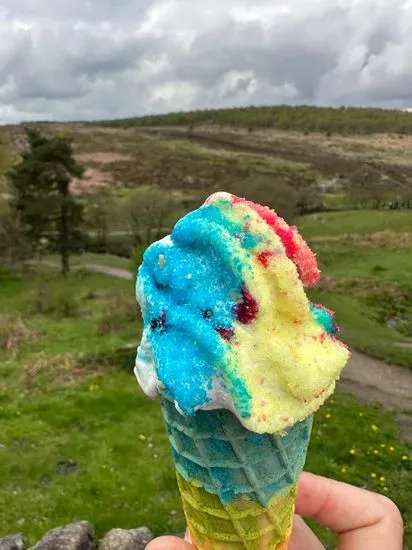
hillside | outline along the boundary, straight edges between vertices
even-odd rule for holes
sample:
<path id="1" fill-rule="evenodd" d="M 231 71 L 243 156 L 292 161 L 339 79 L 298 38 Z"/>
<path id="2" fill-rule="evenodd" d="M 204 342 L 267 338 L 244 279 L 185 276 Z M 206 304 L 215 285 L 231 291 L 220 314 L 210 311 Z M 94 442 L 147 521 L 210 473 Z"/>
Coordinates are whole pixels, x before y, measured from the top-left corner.
<path id="1" fill-rule="evenodd" d="M 281 105 L 265 107 L 250 107 L 214 110 L 215 109 L 186 112 L 178 112 L 162 115 L 151 115 L 103 122 L 105 125 L 116 127 L 147 126 L 192 125 L 207 123 L 246 127 L 250 129 L 261 128 L 270 128 L 281 130 L 304 132 L 315 132 L 336 133 L 345 135 L 358 134 L 389 133 L 412 134 L 412 113 L 393 109 L 351 108 L 344 107 L 338 108 L 331 108 L 311 106 L 291 106 Z"/>

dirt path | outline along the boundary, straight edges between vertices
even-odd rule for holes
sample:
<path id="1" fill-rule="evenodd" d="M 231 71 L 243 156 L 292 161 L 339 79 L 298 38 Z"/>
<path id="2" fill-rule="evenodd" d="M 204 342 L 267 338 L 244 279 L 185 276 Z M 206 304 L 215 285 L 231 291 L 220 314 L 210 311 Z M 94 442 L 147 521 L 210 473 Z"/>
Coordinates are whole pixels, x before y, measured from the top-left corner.
<path id="1" fill-rule="evenodd" d="M 338 384 L 338 390 L 343 392 L 352 394 L 362 400 L 369 402 L 377 402 L 387 409 L 397 411 L 397 418 L 402 435 L 408 442 L 412 444 L 412 373 L 409 369 L 387 364 L 381 361 L 353 350 L 351 359 L 348 365 L 343 371 L 341 379 Z"/>
<path id="2" fill-rule="evenodd" d="M 134 274 L 126 269 L 112 267 L 98 264 L 88 263 L 89 264 L 74 265 L 71 269 L 76 270 L 83 269 L 90 272 L 94 272 L 104 274 L 110 276 L 124 279 L 133 281 L 134 277 Z M 60 269 L 60 265 L 54 262 L 50 261 L 42 261 L 40 265 L 46 266 L 46 267 L 54 269 Z"/>
<path id="3" fill-rule="evenodd" d="M 96 272 L 115 277 L 130 280 L 134 280 L 134 274 L 131 272 L 121 268 L 116 268 L 102 265 L 98 264 L 86 264 L 81 266 L 76 266 L 76 268 L 82 268 L 92 272 Z"/>

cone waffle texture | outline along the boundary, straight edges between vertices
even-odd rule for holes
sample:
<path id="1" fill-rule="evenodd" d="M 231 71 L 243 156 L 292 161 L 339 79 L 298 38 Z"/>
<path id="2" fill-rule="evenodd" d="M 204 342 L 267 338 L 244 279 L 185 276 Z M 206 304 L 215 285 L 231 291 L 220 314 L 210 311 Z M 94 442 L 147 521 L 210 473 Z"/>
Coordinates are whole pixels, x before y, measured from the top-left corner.
<path id="1" fill-rule="evenodd" d="M 297 480 L 303 468 L 312 425 L 312 417 L 294 425 L 283 435 L 256 434 L 245 429 L 235 416 L 227 410 L 199 411 L 189 418 L 180 414 L 172 401 L 162 399 L 162 410 L 172 449 L 185 514 L 194 544 L 201 550 L 224 550 L 257 549 L 286 550 L 292 524 Z"/>
<path id="2" fill-rule="evenodd" d="M 266 507 L 274 494 L 296 483 L 305 462 L 312 424 L 312 416 L 296 424 L 288 430 L 284 436 L 264 434 L 256 434 L 245 429 L 235 416 L 227 410 L 199 411 L 192 417 L 185 417 L 177 411 L 173 402 L 164 399 L 161 404 L 177 471 L 188 482 L 193 481 L 210 493 L 217 495 L 225 505 L 235 499 L 245 497 Z"/>
<path id="3" fill-rule="evenodd" d="M 245 498 L 235 500 L 225 506 L 218 497 L 197 486 L 195 482 L 187 483 L 181 475 L 177 473 L 178 482 L 184 510 L 193 543 L 198 549 L 207 550 L 239 550 L 245 548 L 249 550 L 260 549 L 286 550 L 287 544 L 290 534 L 293 518 L 296 484 L 274 495 L 266 507 Z"/>

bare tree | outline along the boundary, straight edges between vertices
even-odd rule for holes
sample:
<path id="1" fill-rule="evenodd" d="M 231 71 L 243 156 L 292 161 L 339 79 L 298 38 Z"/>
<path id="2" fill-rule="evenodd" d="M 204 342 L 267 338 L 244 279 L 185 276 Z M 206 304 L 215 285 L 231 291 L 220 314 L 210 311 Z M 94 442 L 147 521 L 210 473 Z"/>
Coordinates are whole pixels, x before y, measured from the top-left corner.
<path id="1" fill-rule="evenodd" d="M 141 190 L 131 199 L 128 202 L 123 213 L 123 217 L 127 231 L 131 238 L 134 246 L 141 245 L 147 245 L 166 234 L 180 216 L 182 212 L 181 204 L 173 194 L 158 187 L 154 187 L 146 190 Z"/>

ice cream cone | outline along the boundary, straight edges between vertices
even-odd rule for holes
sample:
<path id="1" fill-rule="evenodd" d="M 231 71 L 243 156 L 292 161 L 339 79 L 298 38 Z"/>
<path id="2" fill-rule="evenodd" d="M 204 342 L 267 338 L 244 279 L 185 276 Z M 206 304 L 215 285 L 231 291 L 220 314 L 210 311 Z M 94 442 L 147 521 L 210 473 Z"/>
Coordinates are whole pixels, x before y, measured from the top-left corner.
<path id="1" fill-rule="evenodd" d="M 312 424 L 312 417 L 296 424 L 281 435 L 258 434 L 248 431 L 231 412 L 226 410 L 198 411 L 193 417 L 186 417 L 180 414 L 171 400 L 162 399 L 162 410 L 172 449 L 184 511 L 193 542 L 201 550 L 219 549 L 236 550 L 241 548 L 282 550 L 286 549 L 292 526 L 297 479 L 304 465 Z"/>

